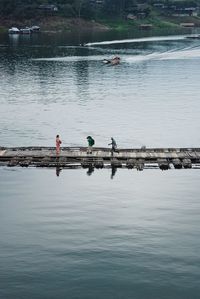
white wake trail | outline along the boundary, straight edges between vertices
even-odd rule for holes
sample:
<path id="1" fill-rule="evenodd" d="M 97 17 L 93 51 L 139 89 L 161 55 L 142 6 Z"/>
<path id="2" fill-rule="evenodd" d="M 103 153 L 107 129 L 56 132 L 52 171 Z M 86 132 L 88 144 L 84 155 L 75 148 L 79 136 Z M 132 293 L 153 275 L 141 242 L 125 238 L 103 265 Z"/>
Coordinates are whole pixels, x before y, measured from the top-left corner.
<path id="1" fill-rule="evenodd" d="M 136 38 L 132 39 L 116 40 L 110 41 L 94 42 L 85 44 L 85 46 L 90 46 L 107 45 L 117 44 L 130 43 L 138 43 L 142 42 L 157 41 L 171 41 L 182 40 L 186 38 L 186 35 L 178 35 L 176 36 L 166 36 L 154 37 Z"/>

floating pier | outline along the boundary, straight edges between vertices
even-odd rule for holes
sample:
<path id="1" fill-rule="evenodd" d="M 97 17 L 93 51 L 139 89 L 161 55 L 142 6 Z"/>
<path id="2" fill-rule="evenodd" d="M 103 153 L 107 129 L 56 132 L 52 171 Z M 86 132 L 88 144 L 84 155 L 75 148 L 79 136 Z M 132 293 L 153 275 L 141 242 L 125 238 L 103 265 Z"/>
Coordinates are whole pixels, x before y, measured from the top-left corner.
<path id="1" fill-rule="evenodd" d="M 47 167 L 70 168 L 89 168 L 87 169 L 96 168 L 124 168 L 142 170 L 148 168 L 159 168 L 162 170 L 167 170 L 171 168 L 177 169 L 186 168 L 200 169 L 200 148 L 145 148 L 143 147 L 139 149 L 118 149 L 120 153 L 112 153 L 109 148 L 93 148 L 92 154 L 87 154 L 87 147 L 64 147 L 62 148 L 59 156 L 56 155 L 56 151 L 54 147 L 0 147 L 0 166 L 5 166 L 12 167 L 16 166 L 27 167 Z"/>

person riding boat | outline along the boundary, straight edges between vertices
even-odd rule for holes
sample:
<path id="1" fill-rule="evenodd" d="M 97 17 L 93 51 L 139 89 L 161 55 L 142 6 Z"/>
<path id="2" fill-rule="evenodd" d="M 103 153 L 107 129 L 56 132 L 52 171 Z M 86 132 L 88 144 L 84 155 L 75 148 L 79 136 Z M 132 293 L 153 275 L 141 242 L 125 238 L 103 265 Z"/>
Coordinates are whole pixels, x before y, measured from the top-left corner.
<path id="1" fill-rule="evenodd" d="M 105 59 L 104 58 L 103 63 L 108 64 L 114 65 L 119 64 L 121 59 L 119 59 L 121 58 L 117 56 L 111 59 Z"/>

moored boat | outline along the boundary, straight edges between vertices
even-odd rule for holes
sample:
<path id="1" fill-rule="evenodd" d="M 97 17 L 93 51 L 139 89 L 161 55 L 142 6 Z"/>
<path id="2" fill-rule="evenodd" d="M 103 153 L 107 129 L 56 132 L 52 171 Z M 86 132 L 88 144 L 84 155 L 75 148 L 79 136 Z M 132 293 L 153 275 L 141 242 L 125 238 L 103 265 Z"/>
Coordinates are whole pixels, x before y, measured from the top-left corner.
<path id="1" fill-rule="evenodd" d="M 20 29 L 20 34 L 31 34 L 32 32 L 31 28 L 28 27 Z"/>
<path id="2" fill-rule="evenodd" d="M 38 32 L 40 32 L 40 27 L 39 26 L 35 26 L 35 25 L 29 28 L 31 29 L 33 33 Z"/>
<path id="3" fill-rule="evenodd" d="M 10 34 L 19 34 L 20 32 L 20 31 L 17 27 L 13 27 L 9 29 L 8 32 Z"/>

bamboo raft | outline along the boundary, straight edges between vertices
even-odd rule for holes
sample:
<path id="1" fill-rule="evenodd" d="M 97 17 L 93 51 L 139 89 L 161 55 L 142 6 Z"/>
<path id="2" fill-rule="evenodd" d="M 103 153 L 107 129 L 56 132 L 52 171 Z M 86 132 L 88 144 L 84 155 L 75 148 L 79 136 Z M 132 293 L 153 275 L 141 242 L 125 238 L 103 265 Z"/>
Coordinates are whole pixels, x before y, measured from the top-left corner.
<path id="1" fill-rule="evenodd" d="M 139 149 L 118 149 L 120 153 L 113 153 L 112 155 L 110 148 L 93 148 L 92 154 L 87 154 L 87 147 L 63 147 L 59 156 L 56 155 L 56 151 L 54 147 L 0 147 L 0 166 L 17 167 L 15 166 L 28 167 L 45 167 L 68 168 L 81 168 L 81 167 L 90 169 L 93 168 L 125 168 L 141 170 L 148 168 L 159 168 L 162 170 L 173 168 L 177 169 L 186 168 L 200 169 L 200 148 L 147 148 L 143 147 Z"/>

